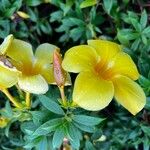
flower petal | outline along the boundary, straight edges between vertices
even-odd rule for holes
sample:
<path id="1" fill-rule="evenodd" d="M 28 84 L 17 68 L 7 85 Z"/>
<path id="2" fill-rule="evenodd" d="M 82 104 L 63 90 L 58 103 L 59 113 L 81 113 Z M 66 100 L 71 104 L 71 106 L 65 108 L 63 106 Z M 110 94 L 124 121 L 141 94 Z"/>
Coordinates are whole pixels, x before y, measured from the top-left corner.
<path id="1" fill-rule="evenodd" d="M 9 35 L 5 38 L 3 42 L 0 46 L 0 54 L 4 54 L 3 55 L 7 52 L 7 50 L 11 44 L 13 40 L 13 35 L 11 34 Z"/>
<path id="2" fill-rule="evenodd" d="M 136 66 L 133 61 L 129 55 L 123 52 L 121 52 L 117 54 L 112 60 L 111 62 L 110 60 L 110 66 L 111 66 L 114 73 L 117 74 L 121 74 L 127 76 L 132 79 L 135 80 L 137 80 L 139 78 L 139 74 Z"/>
<path id="3" fill-rule="evenodd" d="M 115 93 L 115 97 L 118 102 L 130 112 L 134 115 L 135 115 L 140 111 L 142 110 L 146 102 L 146 98 L 144 93 L 141 87 L 135 82 L 129 78 L 124 76 L 119 76 L 115 78 L 114 77 L 113 84 L 114 82 Z"/>
<path id="4" fill-rule="evenodd" d="M 41 72 L 40 73 L 46 80 L 49 84 L 55 83 L 54 74 L 53 73 L 53 69 L 52 65 L 48 64 L 50 65 L 46 65 L 41 68 Z"/>
<path id="5" fill-rule="evenodd" d="M 7 51 L 7 55 L 11 58 L 18 62 L 19 63 L 21 63 L 23 68 L 27 70 L 30 67 L 28 66 L 32 66 L 33 56 L 32 46 L 28 43 L 21 40 L 14 39 Z"/>
<path id="6" fill-rule="evenodd" d="M 25 91 L 30 93 L 37 94 L 43 94 L 47 92 L 48 90 L 48 85 L 44 78 L 40 75 L 36 75 L 32 76 L 23 76 L 19 77 L 18 82 L 20 88 Z"/>
<path id="7" fill-rule="evenodd" d="M 36 74 L 40 74 L 45 78 L 48 83 L 53 83 L 55 82 L 53 72 L 52 65 L 53 57 L 53 53 L 55 49 L 60 49 L 54 45 L 46 43 L 43 43 L 45 44 L 41 44 L 40 47 L 39 45 L 35 53 L 35 58 L 34 71 Z"/>
<path id="8" fill-rule="evenodd" d="M 54 45 L 48 43 L 44 43 L 44 44 L 39 45 L 37 48 L 35 53 L 36 63 L 40 64 L 43 63 L 41 64 L 46 63 L 52 63 L 53 59 L 53 54 L 54 50 L 59 49 L 59 48 Z"/>
<path id="9" fill-rule="evenodd" d="M 51 64 L 46 64 L 48 65 L 45 65 L 41 68 L 39 69 L 41 69 L 40 72 L 40 73 L 49 84 L 53 84 L 56 85 L 56 82 L 54 78 L 53 67 Z M 71 85 L 71 79 L 69 73 L 67 73 L 67 78 L 66 79 L 65 86 Z"/>
<path id="10" fill-rule="evenodd" d="M 16 84 L 18 80 L 18 75 L 19 77 L 20 72 L 14 68 L 10 68 L 6 66 L 4 66 L 4 65 L 1 61 L 0 64 L 0 73 L 1 71 L 0 76 L 0 88 L 9 88 Z"/>
<path id="11" fill-rule="evenodd" d="M 81 107 L 85 109 L 94 111 L 99 110 L 104 108 L 110 103 L 112 99 L 114 94 L 114 90 L 112 82 L 101 79 L 97 76 L 91 72 L 81 72 L 77 77 L 76 82 L 75 80 L 75 85 L 73 93 L 73 101 L 79 105 Z"/>
<path id="12" fill-rule="evenodd" d="M 66 71 L 71 72 L 77 73 L 81 71 L 85 71 L 91 69 L 96 62 L 97 64 L 98 59 L 99 59 L 97 54 L 95 50 L 91 47 L 86 45 L 82 45 L 80 46 L 75 46 L 68 50 L 65 55 L 64 59 L 62 63 L 62 66 Z"/>
<path id="13" fill-rule="evenodd" d="M 101 59 L 101 64 L 105 65 L 106 64 L 108 63 L 110 59 L 114 57 L 117 53 L 121 51 L 121 46 L 115 43 L 109 41 L 103 40 L 88 40 L 88 45 L 89 45 L 96 49 L 97 52 Z"/>

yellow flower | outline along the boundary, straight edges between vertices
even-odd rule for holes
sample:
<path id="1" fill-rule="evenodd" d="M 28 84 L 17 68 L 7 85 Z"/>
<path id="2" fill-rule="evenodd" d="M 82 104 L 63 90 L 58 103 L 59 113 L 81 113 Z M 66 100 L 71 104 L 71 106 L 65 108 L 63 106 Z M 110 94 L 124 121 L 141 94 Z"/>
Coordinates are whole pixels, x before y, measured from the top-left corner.
<path id="1" fill-rule="evenodd" d="M 57 47 L 53 45 L 47 43 L 39 45 L 35 53 L 35 55 L 33 54 L 32 47 L 29 43 L 22 41 L 23 40 L 14 39 L 11 44 L 7 50 L 7 56 L 8 56 L 14 61 L 12 61 L 14 65 L 22 74 L 19 76 L 18 80 L 18 84 L 20 88 L 26 92 L 37 94 L 43 94 L 47 92 L 48 90 L 48 83 L 53 83 L 54 81 L 52 65 L 52 63 L 53 51 L 58 48 Z"/>
<path id="2" fill-rule="evenodd" d="M 4 41 L 0 46 L 0 90 L 5 89 L 11 87 L 17 83 L 18 77 L 20 73 L 12 64 L 10 60 L 5 56 L 7 50 L 10 46 L 11 42 L 13 41 L 13 37 L 12 35 L 8 35 L 4 40 Z"/>
<path id="3" fill-rule="evenodd" d="M 120 46 L 112 42 L 103 40 L 89 40 L 88 45 L 84 45 L 78 46 L 73 47 L 66 52 L 62 65 L 65 70 L 70 72 L 79 73 L 76 79 L 75 84 L 73 95 L 73 101 L 81 107 L 85 109 L 94 111 L 103 109 L 110 103 L 114 96 L 117 101 L 129 111 L 134 115 L 140 111 L 144 106 L 146 102 L 146 98 L 142 88 L 133 80 L 137 80 L 139 78 L 139 74 L 135 65 L 130 56 L 122 51 Z"/>

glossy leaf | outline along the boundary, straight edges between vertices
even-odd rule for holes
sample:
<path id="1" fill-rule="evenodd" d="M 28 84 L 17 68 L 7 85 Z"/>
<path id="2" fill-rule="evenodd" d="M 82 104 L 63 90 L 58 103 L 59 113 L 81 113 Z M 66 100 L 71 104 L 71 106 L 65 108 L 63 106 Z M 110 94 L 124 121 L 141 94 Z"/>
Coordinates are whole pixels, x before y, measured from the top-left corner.
<path id="1" fill-rule="evenodd" d="M 40 101 L 43 105 L 43 106 L 49 110 L 50 111 L 56 114 L 63 115 L 65 114 L 63 110 L 58 103 L 55 102 L 47 97 L 43 95 L 41 95 L 38 97 Z"/>

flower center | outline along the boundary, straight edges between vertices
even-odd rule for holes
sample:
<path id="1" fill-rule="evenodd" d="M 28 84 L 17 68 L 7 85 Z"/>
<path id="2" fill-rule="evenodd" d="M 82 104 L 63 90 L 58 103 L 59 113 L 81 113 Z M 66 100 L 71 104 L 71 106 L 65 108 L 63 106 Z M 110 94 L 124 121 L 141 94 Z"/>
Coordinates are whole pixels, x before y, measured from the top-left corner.
<path id="1" fill-rule="evenodd" d="M 108 63 L 102 63 L 101 61 L 99 62 L 95 65 L 94 69 L 97 75 L 104 79 L 105 80 L 111 80 L 115 75 L 115 71 L 114 73 L 112 66 L 113 68 L 113 61 Z"/>
<path id="2" fill-rule="evenodd" d="M 13 68 L 13 65 L 10 61 L 10 60 L 5 57 L 6 56 L 0 55 L 0 62 L 2 62 L 5 66 L 9 68 Z"/>

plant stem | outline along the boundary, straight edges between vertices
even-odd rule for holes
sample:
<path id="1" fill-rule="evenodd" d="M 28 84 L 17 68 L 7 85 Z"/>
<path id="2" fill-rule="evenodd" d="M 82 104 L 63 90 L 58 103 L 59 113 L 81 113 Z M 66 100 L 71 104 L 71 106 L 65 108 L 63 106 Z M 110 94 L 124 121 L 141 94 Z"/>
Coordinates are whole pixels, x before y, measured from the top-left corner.
<path id="1" fill-rule="evenodd" d="M 26 100 L 25 98 L 27 108 L 30 108 L 31 106 L 30 93 L 28 92 L 26 92 Z"/>
<path id="2" fill-rule="evenodd" d="M 67 143 L 69 143 L 69 140 L 66 138 L 63 139 L 62 148 L 59 149 L 62 150 L 72 150 L 71 146 Z M 66 99 L 64 90 L 64 86 L 60 86 L 62 87 L 59 87 L 60 92 L 62 101 L 65 106 L 66 103 Z"/>
<path id="3" fill-rule="evenodd" d="M 1 90 L 7 97 L 14 105 L 14 106 L 18 108 L 22 108 L 23 107 L 21 103 L 20 103 L 9 93 L 8 89 L 5 89 Z"/>
<path id="4" fill-rule="evenodd" d="M 18 94 L 22 96 L 24 96 L 24 93 L 23 92 L 17 84 L 15 85 L 18 91 Z"/>
<path id="5" fill-rule="evenodd" d="M 66 99 L 64 91 L 64 86 L 60 86 L 62 87 L 59 87 L 60 92 L 62 101 L 63 101 L 63 104 L 66 104 Z"/>

